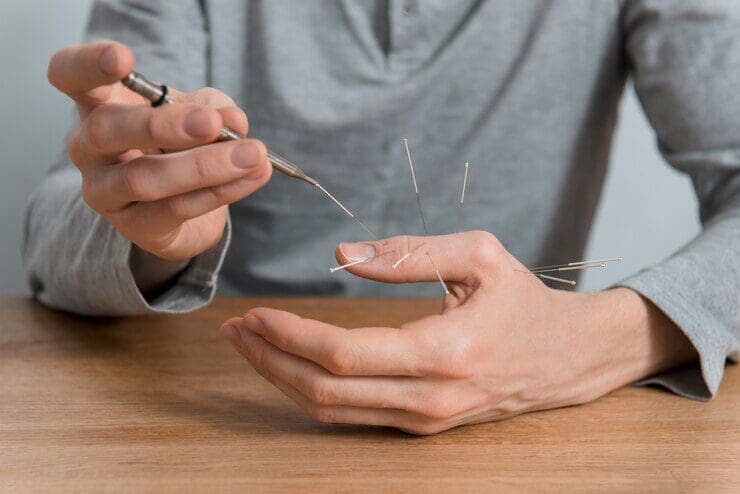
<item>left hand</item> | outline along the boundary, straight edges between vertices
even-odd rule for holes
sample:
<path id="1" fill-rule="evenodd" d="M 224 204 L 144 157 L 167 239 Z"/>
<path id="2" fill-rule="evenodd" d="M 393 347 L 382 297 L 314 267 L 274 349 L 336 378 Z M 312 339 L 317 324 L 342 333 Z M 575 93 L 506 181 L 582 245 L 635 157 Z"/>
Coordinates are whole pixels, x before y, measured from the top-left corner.
<path id="1" fill-rule="evenodd" d="M 459 425 L 497 420 L 530 411 L 588 402 L 616 388 L 691 358 L 692 346 L 660 311 L 629 289 L 621 288 L 595 293 L 576 293 L 550 289 L 532 275 L 487 232 L 467 232 L 437 237 L 394 237 L 381 242 L 339 245 L 336 257 L 341 264 L 391 250 L 397 251 L 348 268 L 353 275 L 390 283 L 437 281 L 428 252 L 449 287 L 442 313 L 405 324 L 399 328 L 371 327 L 349 330 L 278 310 L 259 308 L 225 323 L 220 331 L 257 371 L 320 422 L 392 426 L 416 434 L 433 434 Z M 394 270 L 392 266 L 400 257 L 422 245 L 409 257 Z"/>

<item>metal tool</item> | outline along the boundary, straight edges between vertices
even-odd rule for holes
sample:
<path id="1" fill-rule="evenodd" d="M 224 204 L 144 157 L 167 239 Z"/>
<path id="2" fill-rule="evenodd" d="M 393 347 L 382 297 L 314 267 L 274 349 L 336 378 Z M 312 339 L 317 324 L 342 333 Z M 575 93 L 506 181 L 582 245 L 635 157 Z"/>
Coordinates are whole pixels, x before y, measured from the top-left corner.
<path id="1" fill-rule="evenodd" d="M 354 214 L 347 209 L 342 203 L 314 179 L 310 177 L 297 166 L 288 160 L 273 152 L 268 150 L 267 157 L 273 168 L 290 177 L 302 180 L 316 187 L 339 207 L 345 214 L 359 225 L 375 239 L 379 239 L 377 235 Z M 168 86 L 150 80 L 139 73 L 132 71 L 121 81 L 126 87 L 150 101 L 152 106 L 156 107 L 164 104 L 173 104 L 174 102 L 169 95 Z M 228 127 L 223 127 L 220 131 L 219 141 L 242 140 L 246 138 Z"/>
<path id="2" fill-rule="evenodd" d="M 168 93 L 168 89 L 166 85 L 157 83 L 150 80 L 139 73 L 132 71 L 121 81 L 126 87 L 140 95 L 152 103 L 152 106 L 158 106 L 165 103 L 170 104 L 174 103 Z M 305 181 L 314 186 L 319 186 L 316 180 L 308 176 L 299 167 L 282 157 L 273 152 L 268 151 L 268 159 L 274 169 L 290 177 L 299 179 Z M 230 140 L 241 140 L 246 138 L 228 127 L 223 127 L 220 132 L 220 136 L 219 140 L 225 141 Z"/>

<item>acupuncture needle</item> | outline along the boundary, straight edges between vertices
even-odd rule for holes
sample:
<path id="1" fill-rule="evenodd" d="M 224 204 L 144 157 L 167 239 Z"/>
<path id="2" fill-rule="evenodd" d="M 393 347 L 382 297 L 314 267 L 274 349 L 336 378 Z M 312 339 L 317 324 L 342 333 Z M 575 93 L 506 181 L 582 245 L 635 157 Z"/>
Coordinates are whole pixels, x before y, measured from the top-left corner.
<path id="1" fill-rule="evenodd" d="M 363 259 L 344 264 L 339 266 L 333 267 L 329 269 L 330 273 L 333 273 L 337 271 L 341 270 L 363 263 L 368 262 L 383 256 L 393 253 L 395 251 L 387 251 L 376 255 L 366 259 Z"/>
<path id="2" fill-rule="evenodd" d="M 426 224 L 422 205 L 421 198 L 416 179 L 407 137 L 403 139 L 407 157 L 412 180 L 417 200 L 417 202 L 421 218 L 425 235 L 428 236 L 428 230 Z M 444 290 L 445 294 L 449 294 L 450 293 L 445 282 L 442 278 L 438 269 L 428 251 L 427 250 L 426 255 L 435 272 L 438 279 Z"/>
<path id="3" fill-rule="evenodd" d="M 339 201 L 314 179 L 310 177 L 296 165 L 278 154 L 268 150 L 267 156 L 273 168 L 290 177 L 299 179 L 317 187 L 338 206 L 345 213 L 373 237 L 378 240 L 377 235 L 352 213 Z M 153 106 L 158 106 L 164 103 L 169 104 L 174 104 L 168 93 L 168 89 L 166 85 L 153 82 L 139 73 L 132 71 L 121 81 L 125 86 L 151 102 Z M 227 127 L 220 129 L 219 141 L 244 140 L 244 136 Z"/>
<path id="4" fill-rule="evenodd" d="M 465 195 L 466 188 L 468 177 L 469 166 L 469 162 L 465 162 L 464 175 L 462 187 L 458 210 L 456 230 L 456 233 L 459 233 L 461 228 L 463 212 L 463 206 Z"/>
<path id="5" fill-rule="evenodd" d="M 425 245 L 426 245 L 426 243 L 422 243 L 401 257 L 397 262 L 392 265 L 392 268 L 395 269 L 403 262 L 416 252 L 418 250 Z"/>
<path id="6" fill-rule="evenodd" d="M 429 253 L 427 251 L 426 255 L 430 262 L 435 272 L 438 279 L 444 290 L 445 294 L 449 294 L 450 293 L 447 286 L 440 273 L 437 267 L 431 257 Z"/>
<path id="7" fill-rule="evenodd" d="M 615 257 L 613 258 L 601 259 L 597 260 L 573 262 L 565 264 L 560 264 L 545 266 L 530 268 L 529 272 L 540 272 L 552 270 L 566 270 L 579 269 L 580 266 L 591 267 L 600 267 L 605 264 L 612 262 L 623 262 L 623 257 Z M 570 269 L 563 269 L 568 268 Z"/>
<path id="8" fill-rule="evenodd" d="M 569 266 L 557 268 L 530 270 L 530 272 L 535 273 L 542 273 L 553 272 L 568 271 L 579 270 L 599 267 L 604 268 L 606 267 L 606 263 L 597 263 L 593 264 L 586 264 L 575 266 Z"/>
<path id="9" fill-rule="evenodd" d="M 560 278 L 544 274 L 535 274 L 535 276 L 546 279 L 562 283 L 567 284 L 574 286 L 576 285 L 576 281 Z"/>
<path id="10" fill-rule="evenodd" d="M 376 234 L 351 212 L 338 200 L 321 185 L 319 183 L 315 183 L 316 187 L 324 193 L 328 197 L 345 213 L 375 239 L 378 240 L 379 238 Z"/>
<path id="11" fill-rule="evenodd" d="M 541 278 L 568 284 L 575 285 L 575 281 L 544 274 L 549 272 L 572 271 L 600 267 L 605 268 L 608 262 L 622 262 L 624 258 L 618 257 L 616 258 L 612 258 L 588 261 L 570 262 L 572 263 L 546 266 L 536 268 L 532 268 L 528 270 L 515 270 L 520 272 L 529 273 Z"/>
<path id="12" fill-rule="evenodd" d="M 412 160 L 407 138 L 403 139 L 407 156 L 412 180 L 422 221 L 425 234 L 428 236 L 428 232 L 421 202 L 421 198 L 416 179 Z"/>

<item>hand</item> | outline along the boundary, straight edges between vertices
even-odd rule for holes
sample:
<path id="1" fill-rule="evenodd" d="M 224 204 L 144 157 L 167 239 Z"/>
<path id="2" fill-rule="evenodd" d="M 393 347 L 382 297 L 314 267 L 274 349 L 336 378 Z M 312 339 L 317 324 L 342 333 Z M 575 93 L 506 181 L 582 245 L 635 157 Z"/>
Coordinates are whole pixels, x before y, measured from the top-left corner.
<path id="1" fill-rule="evenodd" d="M 48 81 L 75 100 L 80 122 L 68 140 L 69 155 L 82 174 L 82 196 L 88 205 L 114 226 L 119 233 L 142 249 L 167 260 L 184 261 L 215 245 L 223 234 L 227 216 L 227 205 L 253 193 L 269 180 L 272 170 L 266 158 L 266 148 L 260 141 L 216 142 L 221 128 L 225 124 L 241 134 L 247 134 L 248 124 L 246 116 L 229 97 L 210 87 L 186 94 L 171 90 L 171 97 L 180 104 L 152 108 L 148 102 L 121 84 L 120 80 L 133 69 L 134 60 L 130 50 L 120 43 L 104 41 L 68 47 L 54 54 L 48 68 Z"/>
<path id="2" fill-rule="evenodd" d="M 396 251 L 351 267 L 356 276 L 392 283 L 436 281 L 434 270 L 426 254 L 427 250 L 449 287 L 442 312 L 395 328 L 372 327 L 349 330 L 276 310 L 259 308 L 227 322 L 220 331 L 262 375 L 319 421 L 393 426 L 412 433 L 431 434 L 459 425 L 501 419 L 529 411 L 589 402 L 611 390 L 692 358 L 691 345 L 663 314 L 625 287 L 600 293 L 575 293 L 550 289 L 507 252 L 493 236 L 484 232 L 468 232 L 455 235 L 422 238 L 396 237 L 381 242 L 339 245 L 336 258 L 341 263 L 372 257 L 374 253 Z M 391 265 L 408 251 L 414 253 L 395 269 Z"/>

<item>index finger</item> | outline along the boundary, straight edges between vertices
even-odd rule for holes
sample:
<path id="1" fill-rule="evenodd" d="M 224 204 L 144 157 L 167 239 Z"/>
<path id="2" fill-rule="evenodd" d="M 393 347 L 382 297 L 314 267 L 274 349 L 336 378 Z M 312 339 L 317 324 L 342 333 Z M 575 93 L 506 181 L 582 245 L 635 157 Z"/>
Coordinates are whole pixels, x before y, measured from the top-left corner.
<path id="1" fill-rule="evenodd" d="M 418 342 L 413 339 L 411 333 L 400 329 L 380 327 L 359 328 L 350 330 L 311 319 L 305 319 L 288 312 L 265 308 L 258 308 L 250 311 L 243 319 L 244 325 L 250 330 L 260 335 L 282 350 L 315 362 L 336 375 L 413 376 L 425 376 L 431 368 L 428 361 L 421 357 L 424 353 Z"/>
<path id="2" fill-rule="evenodd" d="M 51 57 L 47 72 L 47 78 L 52 85 L 69 96 L 80 104 L 95 104 L 104 102 L 110 93 L 110 85 L 119 81 L 133 69 L 134 60 L 131 51 L 123 44 L 112 41 L 100 41 L 85 44 L 73 45 L 58 51 Z"/>

